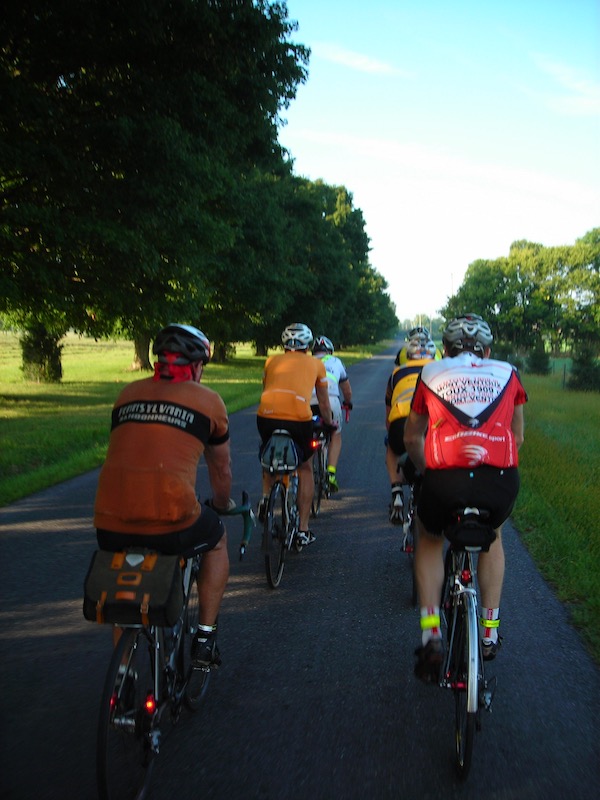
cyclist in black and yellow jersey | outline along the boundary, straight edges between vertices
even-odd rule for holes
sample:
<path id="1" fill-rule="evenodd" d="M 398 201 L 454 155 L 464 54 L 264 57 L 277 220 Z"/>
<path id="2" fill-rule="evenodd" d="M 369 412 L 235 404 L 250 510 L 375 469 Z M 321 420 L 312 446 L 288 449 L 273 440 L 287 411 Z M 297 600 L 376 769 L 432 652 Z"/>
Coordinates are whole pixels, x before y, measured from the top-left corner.
<path id="1" fill-rule="evenodd" d="M 405 423 L 410 411 L 410 405 L 419 374 L 424 365 L 435 359 L 437 349 L 433 341 L 423 333 L 418 332 L 406 343 L 406 361 L 400 364 L 401 350 L 396 357 L 396 365 L 388 381 L 385 398 L 386 412 L 387 443 L 386 450 L 386 464 L 391 486 L 391 501 L 389 509 L 389 519 L 393 524 L 402 525 L 404 520 L 403 507 L 402 486 L 406 481 L 400 462 L 406 451 L 403 440 Z M 420 331 L 424 329 L 414 329 Z"/>

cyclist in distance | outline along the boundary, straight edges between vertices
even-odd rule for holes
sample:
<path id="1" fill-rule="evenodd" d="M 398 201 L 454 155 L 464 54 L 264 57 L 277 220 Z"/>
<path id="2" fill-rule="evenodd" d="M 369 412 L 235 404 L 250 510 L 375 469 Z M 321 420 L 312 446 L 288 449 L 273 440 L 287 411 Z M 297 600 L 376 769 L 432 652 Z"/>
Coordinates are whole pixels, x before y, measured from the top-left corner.
<path id="1" fill-rule="evenodd" d="M 443 334 L 445 359 L 423 366 L 413 398 L 404 436 L 408 456 L 422 477 L 417 509 L 418 539 L 414 564 L 420 603 L 422 642 L 417 651 L 416 676 L 427 682 L 437 681 L 443 653 L 440 630 L 439 605 L 443 580 L 443 530 L 452 520 L 452 511 L 469 507 L 487 510 L 497 535 L 489 550 L 479 555 L 478 574 L 482 604 L 480 620 L 484 660 L 494 659 L 499 645 L 499 612 L 505 564 L 501 533 L 502 525 L 511 513 L 519 490 L 518 451 L 524 437 L 523 405 L 528 399 L 516 370 L 510 363 L 490 359 L 490 349 L 493 339 L 489 325 L 478 314 L 466 314 L 449 322 Z"/>
<path id="2" fill-rule="evenodd" d="M 262 442 L 261 450 L 275 430 L 279 428 L 289 431 L 297 447 L 300 464 L 298 468 L 299 482 L 298 496 L 299 524 L 298 540 L 304 545 L 314 542 L 315 538 L 308 526 L 314 487 L 312 468 L 312 446 L 313 427 L 310 397 L 315 388 L 321 417 L 326 425 L 335 426 L 329 399 L 325 366 L 321 360 L 313 357 L 309 351 L 313 338 L 310 328 L 302 323 L 292 323 L 284 329 L 281 338 L 285 353 L 268 357 L 265 363 L 263 378 L 263 388 L 257 414 L 257 426 Z M 259 509 L 259 519 L 264 519 L 266 503 L 274 478 L 263 470 L 263 497 Z"/>
<path id="3" fill-rule="evenodd" d="M 340 398 L 340 389 L 343 399 L 343 407 L 352 410 L 352 389 L 343 362 L 334 353 L 334 347 L 330 339 L 325 336 L 318 336 L 314 343 L 312 350 L 314 356 L 320 359 L 325 364 L 329 396 L 334 422 L 337 426 L 337 430 L 333 434 L 330 441 L 328 451 L 328 474 L 330 490 L 335 493 L 340 489 L 337 480 L 337 468 L 342 446 L 342 406 Z M 318 406 L 316 392 L 314 389 L 311 398 L 311 408 L 318 414 Z"/>
<path id="4" fill-rule="evenodd" d="M 385 394 L 387 441 L 386 448 L 386 463 L 391 489 L 391 502 L 389 508 L 389 520 L 394 524 L 401 525 L 403 521 L 403 502 L 402 487 L 406 481 L 401 465 L 401 457 L 407 452 L 404 443 L 404 426 L 410 411 L 410 405 L 418 377 L 424 365 L 435 358 L 436 348 L 434 342 L 422 333 L 417 333 L 406 343 L 407 361 L 399 366 L 399 357 L 396 358 L 396 365 L 388 381 Z"/>
<path id="5" fill-rule="evenodd" d="M 229 574 L 229 564 L 225 528 L 215 509 L 227 510 L 236 504 L 230 498 L 232 475 L 231 471 L 228 414 L 222 399 L 216 392 L 200 384 L 204 367 L 212 356 L 209 340 L 199 329 L 188 325 L 170 324 L 157 333 L 152 352 L 158 356 L 153 377 L 136 381 L 125 387 L 116 400 L 112 413 L 112 425 L 107 456 L 100 473 L 95 503 L 94 523 L 100 549 L 115 551 L 129 546 L 144 547 L 167 554 L 202 554 L 198 585 L 200 616 L 198 633 L 192 644 L 192 661 L 197 666 L 220 665 L 220 657 L 216 641 L 217 616 Z M 200 504 L 195 491 L 197 466 L 204 453 L 212 494 L 212 507 Z"/>
<path id="6" fill-rule="evenodd" d="M 404 365 L 409 359 L 407 345 L 410 340 L 416 337 L 424 337 L 428 340 L 431 340 L 430 332 L 427 327 L 417 326 L 411 329 L 405 339 L 406 344 L 399 350 L 396 356 L 395 364 L 398 366 Z M 442 355 L 437 347 L 435 349 L 435 360 L 441 360 Z"/>

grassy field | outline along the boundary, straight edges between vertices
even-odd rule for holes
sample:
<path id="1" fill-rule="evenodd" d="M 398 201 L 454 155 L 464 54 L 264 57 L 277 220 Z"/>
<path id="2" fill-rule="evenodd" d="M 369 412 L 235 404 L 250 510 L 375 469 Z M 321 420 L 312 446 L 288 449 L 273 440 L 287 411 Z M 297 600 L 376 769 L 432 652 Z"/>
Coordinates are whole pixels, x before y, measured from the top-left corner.
<path id="1" fill-rule="evenodd" d="M 523 379 L 530 398 L 526 408 L 525 443 L 521 452 L 521 490 L 513 519 L 534 559 L 568 609 L 596 661 L 600 663 L 600 401 L 597 394 L 565 391 L 563 362 L 558 362 L 554 373 L 547 377 L 525 375 Z M 95 342 L 74 336 L 66 337 L 63 353 L 63 383 L 46 385 L 23 382 L 20 370 L 21 358 L 17 337 L 0 331 L 0 356 L 3 367 L 0 383 L 0 506 L 101 465 L 106 449 L 111 408 L 121 386 L 137 377 L 129 368 L 134 354 L 131 342 Z M 228 365 L 208 364 L 203 380 L 223 395 L 230 413 L 258 402 L 264 359 L 253 356 L 248 346 L 238 345 L 236 360 Z M 370 355 L 368 349 L 340 352 L 347 366 Z"/>

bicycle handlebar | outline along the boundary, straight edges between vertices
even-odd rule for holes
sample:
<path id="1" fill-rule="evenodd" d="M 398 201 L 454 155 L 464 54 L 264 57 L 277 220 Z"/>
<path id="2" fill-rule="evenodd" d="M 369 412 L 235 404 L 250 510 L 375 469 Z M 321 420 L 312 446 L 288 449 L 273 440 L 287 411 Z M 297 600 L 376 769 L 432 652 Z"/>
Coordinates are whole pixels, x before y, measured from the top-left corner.
<path id="1" fill-rule="evenodd" d="M 221 516 L 242 516 L 243 520 L 243 534 L 239 549 L 240 557 L 240 561 L 242 560 L 254 529 L 256 525 L 256 518 L 252 508 L 248 493 L 242 490 L 242 500 L 240 504 L 225 510 L 215 508 L 211 501 L 207 500 L 204 502 Z"/>

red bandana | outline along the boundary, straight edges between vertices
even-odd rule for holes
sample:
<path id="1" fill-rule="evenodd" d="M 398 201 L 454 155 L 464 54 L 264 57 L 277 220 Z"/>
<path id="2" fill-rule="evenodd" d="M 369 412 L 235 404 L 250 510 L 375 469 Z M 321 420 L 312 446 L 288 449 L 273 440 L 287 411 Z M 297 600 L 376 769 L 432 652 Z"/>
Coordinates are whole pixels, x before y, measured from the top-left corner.
<path id="1" fill-rule="evenodd" d="M 192 364 L 178 365 L 173 363 L 179 356 L 175 353 L 166 352 L 162 355 L 167 359 L 167 363 L 158 361 L 154 363 L 154 371 L 153 381 L 166 380 L 176 383 L 189 381 L 193 379 L 192 372 Z"/>

